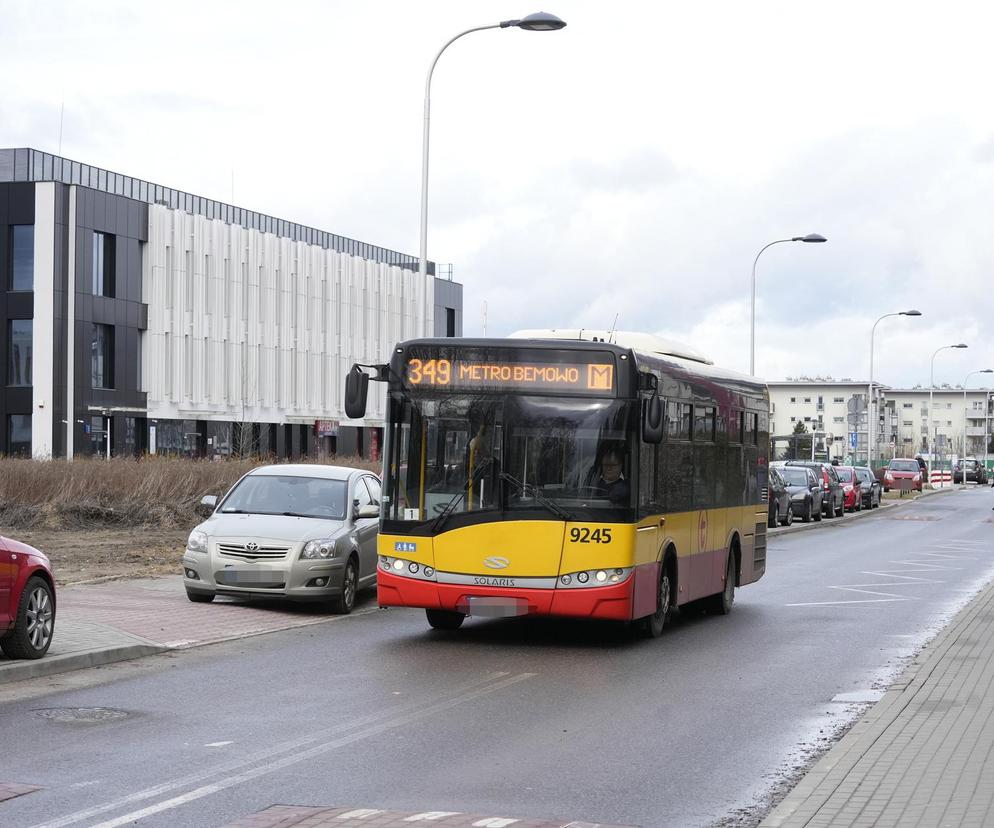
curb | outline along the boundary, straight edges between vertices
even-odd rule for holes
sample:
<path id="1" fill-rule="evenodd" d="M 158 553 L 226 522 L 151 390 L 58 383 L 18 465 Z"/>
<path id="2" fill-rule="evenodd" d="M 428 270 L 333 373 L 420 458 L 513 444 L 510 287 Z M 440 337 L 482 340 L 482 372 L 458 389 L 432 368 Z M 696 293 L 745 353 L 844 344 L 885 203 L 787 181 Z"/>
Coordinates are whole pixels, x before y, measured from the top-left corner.
<path id="1" fill-rule="evenodd" d="M 873 510 L 862 510 L 843 515 L 841 520 L 837 518 L 826 523 L 826 518 L 819 522 L 802 523 L 795 521 L 790 527 L 778 526 L 768 530 L 768 537 L 776 537 L 797 532 L 812 530 L 818 528 L 843 526 L 854 520 L 872 517 L 890 509 L 908 505 L 924 498 L 958 490 L 951 488 L 947 489 L 929 490 L 915 495 L 911 498 L 897 501 L 892 501 L 886 504 L 881 503 L 880 508 Z"/>
<path id="2" fill-rule="evenodd" d="M 98 648 L 56 656 L 7 664 L 0 666 L 0 685 L 33 678 L 44 677 L 57 674 L 165 652 L 171 648 L 152 644 L 133 644 L 106 648 Z"/>

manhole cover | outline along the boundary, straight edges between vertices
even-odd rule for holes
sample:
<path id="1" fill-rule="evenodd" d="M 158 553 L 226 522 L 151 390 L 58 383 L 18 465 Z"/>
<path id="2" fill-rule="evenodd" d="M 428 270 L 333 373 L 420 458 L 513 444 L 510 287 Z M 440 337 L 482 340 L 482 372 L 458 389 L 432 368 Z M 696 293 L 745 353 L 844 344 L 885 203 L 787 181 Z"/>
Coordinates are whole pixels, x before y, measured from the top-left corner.
<path id="1" fill-rule="evenodd" d="M 65 723 L 96 723 L 121 720 L 132 716 L 129 712 L 122 710 L 98 707 L 90 708 L 51 708 L 35 710 L 34 715 L 40 718 Z"/>

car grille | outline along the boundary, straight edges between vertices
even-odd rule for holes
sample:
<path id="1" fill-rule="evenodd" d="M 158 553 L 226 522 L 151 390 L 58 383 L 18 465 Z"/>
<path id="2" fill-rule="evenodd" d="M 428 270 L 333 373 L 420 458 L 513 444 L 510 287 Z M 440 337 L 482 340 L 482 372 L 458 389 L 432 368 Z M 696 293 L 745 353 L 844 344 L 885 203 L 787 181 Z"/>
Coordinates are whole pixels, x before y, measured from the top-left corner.
<path id="1" fill-rule="evenodd" d="M 221 556 L 247 560 L 273 560 L 284 559 L 290 551 L 292 547 L 280 545 L 259 545 L 257 549 L 249 550 L 245 544 L 227 543 L 217 543 L 217 551 Z"/>

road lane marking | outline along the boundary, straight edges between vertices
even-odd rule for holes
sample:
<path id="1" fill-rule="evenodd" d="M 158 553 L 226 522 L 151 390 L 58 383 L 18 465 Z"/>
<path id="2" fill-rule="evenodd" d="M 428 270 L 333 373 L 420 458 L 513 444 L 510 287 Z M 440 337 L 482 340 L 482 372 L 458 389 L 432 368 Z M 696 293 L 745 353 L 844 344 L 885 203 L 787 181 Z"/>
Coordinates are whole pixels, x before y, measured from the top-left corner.
<path id="1" fill-rule="evenodd" d="M 452 812 L 434 811 L 432 812 L 426 812 L 409 816 L 403 819 L 404 822 L 417 822 L 436 821 L 451 816 L 459 815 L 460 812 Z"/>
<path id="2" fill-rule="evenodd" d="M 268 760 L 274 756 L 303 748 L 310 744 L 339 733 L 345 732 L 409 711 L 415 711 L 424 706 L 423 702 L 408 701 L 395 707 L 358 717 L 349 722 L 339 723 L 322 731 L 260 750 L 246 756 L 232 759 L 205 772 L 197 772 L 153 786 L 51 821 L 37 824 L 31 828 L 63 828 L 101 814 L 147 800 L 186 786 L 199 783 L 212 776 L 233 773 L 251 765 Z M 439 701 L 449 697 L 458 698 L 480 687 L 505 678 L 511 674 L 507 671 L 494 671 L 477 680 L 461 685 L 438 695 Z"/>
<path id="3" fill-rule="evenodd" d="M 337 816 L 336 819 L 363 819 L 386 812 L 382 809 L 367 809 L 356 809 Z"/>
<path id="4" fill-rule="evenodd" d="M 519 819 L 501 818 L 496 818 L 492 817 L 480 820 L 476 822 L 472 823 L 473 828 L 504 828 L 520 821 Z"/>
<path id="5" fill-rule="evenodd" d="M 229 745 L 234 743 L 230 740 L 228 741 L 222 741 L 210 743 L 205 744 L 204 746 L 213 748 L 214 747 L 220 747 Z"/>
<path id="6" fill-rule="evenodd" d="M 413 723 L 535 677 L 536 673 L 521 673 L 483 686 L 476 690 L 444 701 L 428 705 L 405 715 L 399 715 L 371 725 L 355 732 L 289 755 L 216 782 L 96 825 L 92 828 L 116 828 L 183 805 L 262 776 L 267 775 L 342 747 Z"/>
<path id="7" fill-rule="evenodd" d="M 812 602 L 790 603 L 784 606 L 791 607 L 824 606 L 859 604 L 883 603 L 905 601 L 909 599 L 903 598 L 886 598 L 876 599 L 854 600 L 827 601 L 819 602 Z"/>

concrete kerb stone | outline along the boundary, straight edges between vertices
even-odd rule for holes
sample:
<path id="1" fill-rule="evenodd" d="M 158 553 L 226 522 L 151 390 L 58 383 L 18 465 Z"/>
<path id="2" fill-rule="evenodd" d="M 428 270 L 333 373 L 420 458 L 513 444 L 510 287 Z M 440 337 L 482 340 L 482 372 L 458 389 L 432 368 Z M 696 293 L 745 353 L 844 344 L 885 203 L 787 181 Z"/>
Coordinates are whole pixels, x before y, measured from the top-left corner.
<path id="1" fill-rule="evenodd" d="M 805 776 L 762 822 L 759 828 L 781 828 L 788 825 L 817 824 L 819 811 L 838 790 L 844 790 L 843 784 L 822 786 L 831 775 L 840 776 L 843 781 L 848 774 L 912 702 L 942 658 L 979 613 L 988 611 L 994 595 L 994 584 L 987 584 L 925 648 L 897 680 L 891 684 L 887 692 Z"/>
<path id="2" fill-rule="evenodd" d="M 157 654 L 170 649 L 166 647 L 149 643 L 97 648 L 33 660 L 23 660 L 0 665 L 0 684 L 47 676 Z"/>
<path id="3" fill-rule="evenodd" d="M 789 527 L 779 526 L 768 530 L 768 537 L 776 537 L 797 532 L 812 530 L 819 528 L 834 527 L 845 525 L 851 521 L 876 516 L 894 508 L 899 508 L 924 498 L 957 490 L 951 489 L 926 490 L 907 499 L 882 503 L 878 509 L 869 510 L 863 509 L 858 512 L 849 513 L 828 521 L 824 518 L 819 522 L 801 523 L 796 521 Z"/>

